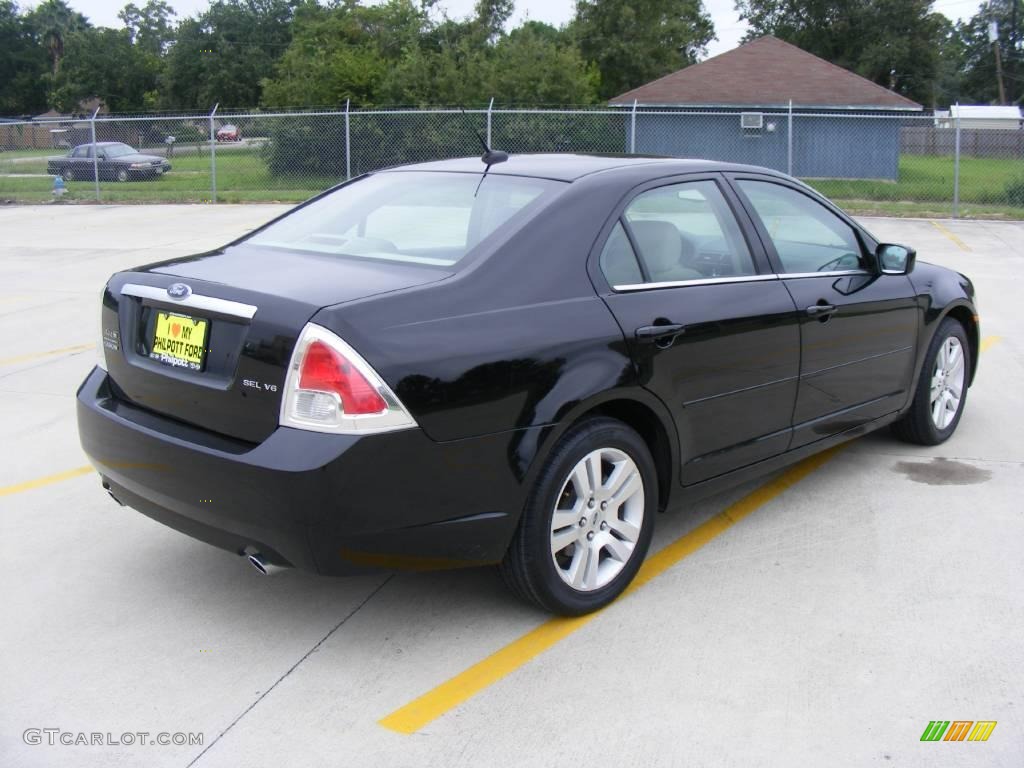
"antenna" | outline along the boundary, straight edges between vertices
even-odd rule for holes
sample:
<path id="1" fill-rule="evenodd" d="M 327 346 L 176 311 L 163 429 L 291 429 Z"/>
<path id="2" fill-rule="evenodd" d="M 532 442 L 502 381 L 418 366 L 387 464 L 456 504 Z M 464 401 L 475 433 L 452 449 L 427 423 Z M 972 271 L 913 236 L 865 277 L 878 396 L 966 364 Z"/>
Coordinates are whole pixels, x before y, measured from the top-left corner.
<path id="1" fill-rule="evenodd" d="M 508 160 L 508 153 L 498 150 L 494 150 L 488 146 L 487 142 L 470 120 L 463 107 L 460 107 L 460 111 L 469 123 L 470 126 L 485 151 L 481 159 L 487 167 L 486 173 L 492 165 L 504 162 Z"/>

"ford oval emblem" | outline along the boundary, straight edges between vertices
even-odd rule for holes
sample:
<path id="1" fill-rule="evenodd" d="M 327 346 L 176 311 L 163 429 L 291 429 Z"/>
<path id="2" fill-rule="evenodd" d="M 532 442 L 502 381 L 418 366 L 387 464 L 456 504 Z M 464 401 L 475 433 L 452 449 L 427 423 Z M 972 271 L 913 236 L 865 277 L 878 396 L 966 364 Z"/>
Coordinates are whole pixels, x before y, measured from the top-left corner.
<path id="1" fill-rule="evenodd" d="M 176 300 L 183 300 L 188 298 L 192 293 L 192 289 L 187 284 L 181 283 L 174 283 L 167 288 L 166 290 L 169 297 Z"/>

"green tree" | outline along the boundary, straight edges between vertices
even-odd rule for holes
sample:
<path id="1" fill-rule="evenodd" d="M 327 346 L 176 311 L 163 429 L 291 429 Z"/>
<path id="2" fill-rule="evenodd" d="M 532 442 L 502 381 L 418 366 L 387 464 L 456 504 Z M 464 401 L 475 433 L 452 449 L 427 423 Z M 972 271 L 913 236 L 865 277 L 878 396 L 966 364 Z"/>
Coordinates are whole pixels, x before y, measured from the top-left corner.
<path id="1" fill-rule="evenodd" d="M 514 0 L 477 0 L 475 7 L 475 23 L 487 42 L 496 43 L 504 34 L 504 29 L 514 10 Z"/>
<path id="2" fill-rule="evenodd" d="M 273 107 L 339 106 L 350 100 L 359 105 L 372 105 L 380 102 L 382 85 L 389 75 L 389 69 L 407 55 L 414 55 L 418 48 L 420 33 L 428 22 L 426 13 L 408 0 L 391 0 L 383 5 L 363 6 L 350 1 L 332 9 L 314 5 L 301 8 L 296 14 L 291 43 L 280 59 L 274 76 L 263 81 L 263 104 Z"/>
<path id="3" fill-rule="evenodd" d="M 141 7 L 129 2 L 117 15 L 128 31 L 131 43 L 150 54 L 158 57 L 162 55 L 174 40 L 176 12 L 163 0 L 149 0 Z"/>
<path id="4" fill-rule="evenodd" d="M 736 10 L 750 24 L 746 40 L 770 34 L 908 97 L 927 104 L 932 100 L 939 69 L 939 49 L 944 28 L 944 17 L 932 11 L 932 0 L 736 0 Z"/>
<path id="5" fill-rule="evenodd" d="M 584 58 L 596 64 L 600 74 L 600 94 L 602 98 L 610 98 L 693 63 L 705 52 L 707 43 L 714 38 L 713 23 L 700 0 L 578 0 L 572 30 L 577 37 Z"/>
<path id="6" fill-rule="evenodd" d="M 68 35 L 89 26 L 87 19 L 81 14 L 73 10 L 62 0 L 45 0 L 28 14 L 28 21 L 45 47 L 51 64 L 51 73 L 55 78 L 59 72 L 64 53 L 65 41 Z"/>
<path id="7" fill-rule="evenodd" d="M 0 114 L 13 115 L 38 113 L 46 109 L 46 90 L 43 81 L 48 69 L 46 51 L 33 37 L 33 29 L 25 17 L 20 14 L 17 6 L 8 0 L 0 0 Z"/>
<path id="8" fill-rule="evenodd" d="M 98 96 L 112 112 L 139 111 L 149 107 L 148 95 L 156 88 L 160 62 L 140 47 L 133 45 L 130 32 L 126 29 L 88 28 L 67 35 L 64 65 L 54 79 L 50 99 L 54 107 L 65 112 L 75 112 L 81 101 Z"/>
<path id="9" fill-rule="evenodd" d="M 989 24 L 992 20 L 998 24 L 998 44 L 1002 59 L 1006 99 L 1009 104 L 1024 104 L 1024 67 L 1021 62 L 1020 49 L 1023 41 L 1019 28 L 1024 26 L 1024 9 L 1018 4 L 1016 18 L 1018 30 L 1013 28 L 1015 0 L 989 0 L 971 19 L 958 25 L 957 30 L 961 43 L 960 79 L 957 97 L 963 103 L 998 104 L 998 89 L 994 47 L 989 40 Z"/>
<path id="10" fill-rule="evenodd" d="M 168 51 L 160 87 L 163 106 L 170 108 L 209 109 L 215 102 L 224 107 L 252 107 L 260 102 L 261 82 L 272 75 L 276 63 L 291 42 L 292 22 L 296 7 L 314 2 L 309 0 L 216 0 L 199 17 L 186 19 L 178 25 L 175 44 Z"/>
<path id="11" fill-rule="evenodd" d="M 495 45 L 486 82 L 488 92 L 503 102 L 524 105 L 586 105 L 597 100 L 600 76 L 596 65 L 587 64 L 577 47 L 559 42 L 557 29 L 534 22 L 514 30 Z"/>
<path id="12" fill-rule="evenodd" d="M 964 64 L 966 49 L 960 26 L 944 18 L 939 36 L 938 53 L 938 63 L 931 102 L 933 108 L 945 107 L 960 101 L 963 87 L 964 73 Z"/>
<path id="13" fill-rule="evenodd" d="M 534 22 L 506 34 L 502 30 L 512 7 L 508 2 L 478 3 L 476 15 L 460 22 L 445 18 L 433 23 L 425 9 L 407 0 L 392 0 L 381 5 L 365 6 L 350 2 L 331 8 L 308 6 L 296 13 L 292 42 L 277 66 L 275 76 L 264 82 L 263 104 L 273 107 L 298 106 L 339 106 L 349 99 L 358 106 L 389 105 L 476 105 L 494 96 L 503 102 L 522 104 L 590 104 L 596 97 L 597 70 L 585 62 L 571 39 L 552 27 Z"/>

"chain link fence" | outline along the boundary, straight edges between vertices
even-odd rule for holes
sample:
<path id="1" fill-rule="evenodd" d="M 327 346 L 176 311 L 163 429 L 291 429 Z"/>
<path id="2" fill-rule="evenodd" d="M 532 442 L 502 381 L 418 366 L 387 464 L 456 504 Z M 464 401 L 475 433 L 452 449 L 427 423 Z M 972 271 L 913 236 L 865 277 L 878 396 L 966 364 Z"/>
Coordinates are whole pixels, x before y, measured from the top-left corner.
<path id="1" fill-rule="evenodd" d="M 1024 129 L 969 126 L 967 122 L 925 113 L 895 114 L 774 110 L 758 112 L 636 108 L 562 109 L 509 109 L 492 107 L 485 109 L 399 109 L 292 112 L 225 112 L 215 109 L 206 114 L 93 115 L 0 122 L 0 202 L 37 203 L 55 199 L 112 203 L 165 202 L 214 203 L 261 202 L 298 202 L 347 179 L 388 166 L 482 153 L 479 135 L 496 148 L 511 152 L 597 152 L 692 157 L 765 166 L 798 176 L 852 212 L 870 214 L 1024 218 Z"/>

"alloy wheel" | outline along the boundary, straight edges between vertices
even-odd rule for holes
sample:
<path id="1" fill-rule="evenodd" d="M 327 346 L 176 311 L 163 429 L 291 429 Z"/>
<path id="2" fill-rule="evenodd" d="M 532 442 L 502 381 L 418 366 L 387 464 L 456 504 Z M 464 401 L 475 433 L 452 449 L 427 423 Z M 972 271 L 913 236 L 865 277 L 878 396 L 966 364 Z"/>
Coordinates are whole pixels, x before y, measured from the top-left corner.
<path id="1" fill-rule="evenodd" d="M 589 592 L 605 587 L 619 574 L 633 555 L 642 530 L 645 506 L 643 481 L 638 465 L 624 452 L 614 448 L 600 448 L 589 453 L 576 464 L 564 482 L 553 511 L 550 532 L 551 554 L 556 570 L 563 581 L 575 590 Z"/>
<path id="2" fill-rule="evenodd" d="M 952 423 L 959 409 L 965 380 L 965 367 L 964 350 L 958 338 L 951 336 L 945 339 L 939 349 L 935 359 L 930 390 L 931 413 L 933 422 L 938 430 L 944 430 Z"/>

